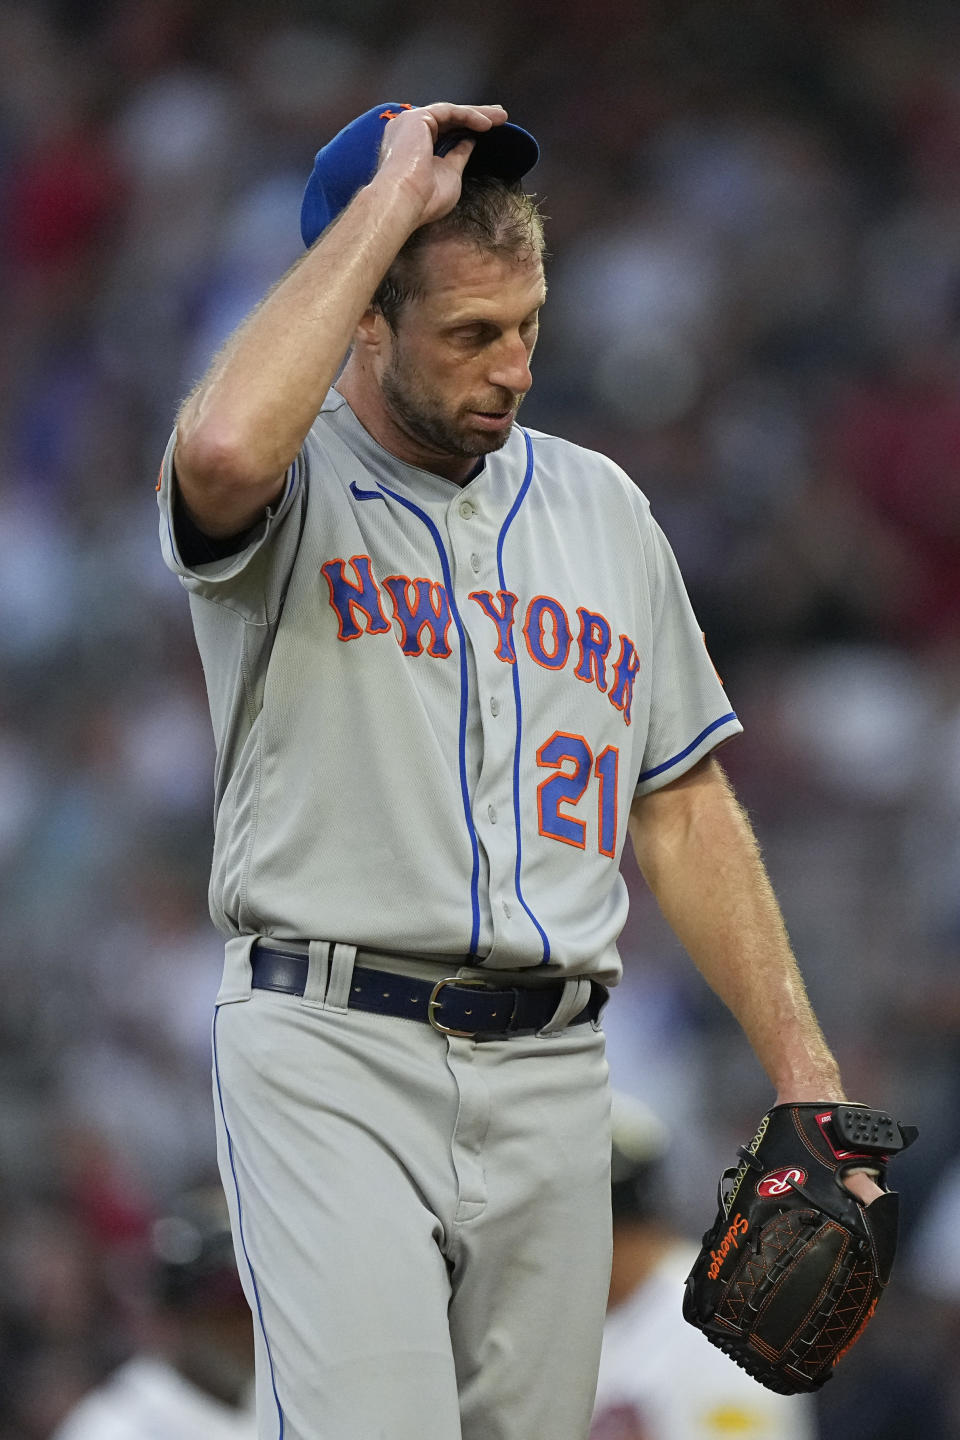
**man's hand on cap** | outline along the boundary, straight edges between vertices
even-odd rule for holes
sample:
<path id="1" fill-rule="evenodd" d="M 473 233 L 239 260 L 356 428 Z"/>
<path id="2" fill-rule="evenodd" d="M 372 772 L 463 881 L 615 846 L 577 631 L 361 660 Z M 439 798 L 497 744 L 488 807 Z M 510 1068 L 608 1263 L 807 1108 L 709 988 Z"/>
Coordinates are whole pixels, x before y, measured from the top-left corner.
<path id="1" fill-rule="evenodd" d="M 481 133 L 507 120 L 507 111 L 500 105 L 459 106 L 442 101 L 426 106 L 402 111 L 390 120 L 385 128 L 376 178 L 389 176 L 406 189 L 419 205 L 418 226 L 440 218 L 451 210 L 459 198 L 463 171 L 474 148 L 466 137 L 443 155 L 435 155 L 435 147 L 443 135 L 453 130 L 473 130 Z"/>

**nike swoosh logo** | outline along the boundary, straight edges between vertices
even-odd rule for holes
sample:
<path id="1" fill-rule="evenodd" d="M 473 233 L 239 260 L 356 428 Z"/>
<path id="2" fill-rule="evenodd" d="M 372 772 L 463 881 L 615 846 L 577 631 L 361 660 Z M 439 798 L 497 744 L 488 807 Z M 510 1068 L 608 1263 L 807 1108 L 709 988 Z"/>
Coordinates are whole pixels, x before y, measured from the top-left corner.
<path id="1" fill-rule="evenodd" d="M 359 500 L 370 500 L 372 499 L 385 501 L 385 497 L 378 491 L 362 490 L 357 486 L 356 482 L 351 482 L 349 486 L 350 492 Z"/>

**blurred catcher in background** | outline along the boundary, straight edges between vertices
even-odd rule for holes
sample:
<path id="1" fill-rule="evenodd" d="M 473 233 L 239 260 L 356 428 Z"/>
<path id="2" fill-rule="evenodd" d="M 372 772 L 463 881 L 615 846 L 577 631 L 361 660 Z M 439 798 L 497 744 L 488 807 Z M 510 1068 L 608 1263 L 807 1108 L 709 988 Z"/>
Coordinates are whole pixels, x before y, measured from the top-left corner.
<path id="1" fill-rule="evenodd" d="M 185 1192 L 151 1228 L 154 1306 L 146 1321 L 143 1342 L 135 1354 L 78 1404 L 58 1428 L 51 1440 L 254 1440 L 256 1429 L 253 1395 L 253 1340 L 250 1314 L 237 1273 L 226 1205 L 220 1187 L 208 1186 Z"/>
<path id="2" fill-rule="evenodd" d="M 697 1244 L 678 1234 L 669 1217 L 663 1169 L 670 1142 L 665 1127 L 649 1109 L 626 1095 L 614 1094 L 612 1166 L 613 1256 L 608 1312 L 603 1341 L 596 1404 L 590 1440 L 716 1440 L 720 1437 L 740 1437 L 744 1440 L 816 1440 L 813 1404 L 809 1397 L 773 1395 L 702 1338 L 682 1317 L 683 1284 L 698 1251 Z"/>

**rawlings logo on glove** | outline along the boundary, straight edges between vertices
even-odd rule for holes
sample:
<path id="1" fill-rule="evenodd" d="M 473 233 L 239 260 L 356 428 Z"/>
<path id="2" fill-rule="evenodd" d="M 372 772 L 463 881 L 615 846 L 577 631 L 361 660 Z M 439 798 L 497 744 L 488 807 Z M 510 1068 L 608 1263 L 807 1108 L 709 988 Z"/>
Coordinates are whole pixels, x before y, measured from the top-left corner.
<path id="1" fill-rule="evenodd" d="M 866 1207 L 845 1187 L 845 1176 L 856 1170 L 869 1170 L 883 1188 L 888 1159 L 917 1139 L 916 1128 L 897 1124 L 886 1113 L 852 1105 L 815 1103 L 776 1106 L 764 1117 L 751 1143 L 738 1151 L 741 1163 L 724 1172 L 718 1190 L 719 1212 L 687 1280 L 683 1316 L 768 1389 L 787 1394 L 819 1389 L 864 1330 L 889 1279 L 897 1242 L 898 1195 L 887 1190 Z"/>

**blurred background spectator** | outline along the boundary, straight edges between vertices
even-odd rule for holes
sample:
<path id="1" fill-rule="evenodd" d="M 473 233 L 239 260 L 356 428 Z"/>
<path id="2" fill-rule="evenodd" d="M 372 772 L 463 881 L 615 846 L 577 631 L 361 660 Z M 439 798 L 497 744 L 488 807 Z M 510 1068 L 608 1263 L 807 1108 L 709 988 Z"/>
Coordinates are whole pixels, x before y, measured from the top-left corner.
<path id="1" fill-rule="evenodd" d="M 256 1440 L 257 1428 L 254 1404 L 254 1341 L 250 1315 L 236 1266 L 226 1202 L 218 1179 L 177 1196 L 168 1213 L 154 1220 L 143 1264 L 151 1301 L 132 1331 L 140 1339 L 135 1353 L 78 1402 L 55 1431 L 53 1440 L 248 1440 Z"/>
<path id="2" fill-rule="evenodd" d="M 274 0 L 0 0 L 0 986 L 0 1440 L 45 1440 L 76 1398 L 132 1352 L 141 1282 L 136 1254 L 151 1219 L 213 1157 L 206 1035 L 222 952 L 206 915 L 213 744 L 185 600 L 160 562 L 152 484 L 176 406 L 233 325 L 299 253 L 298 196 L 319 144 L 378 97 L 499 99 L 540 138 L 545 155 L 533 179 L 549 216 L 550 294 L 525 421 L 613 454 L 647 493 L 678 554 L 714 656 L 748 733 L 723 755 L 758 827 L 817 1008 L 842 1059 L 849 1090 L 920 1124 L 923 1140 L 898 1164 L 906 1237 L 921 1252 L 818 1404 L 823 1440 L 943 1440 L 960 1432 L 954 1365 L 957 1300 L 929 1282 L 958 1269 L 960 1230 L 923 1223 L 960 1151 L 960 138 L 960 13 L 952 0 L 679 0 L 666 4 L 495 0 L 468 17 L 428 0 Z M 770 1100 L 768 1085 L 722 1009 L 683 959 L 628 860 L 634 907 L 622 942 L 628 976 L 608 1015 L 614 1080 L 655 1107 L 673 1134 L 675 1212 L 697 1234 L 709 1218 L 716 1173 Z"/>

